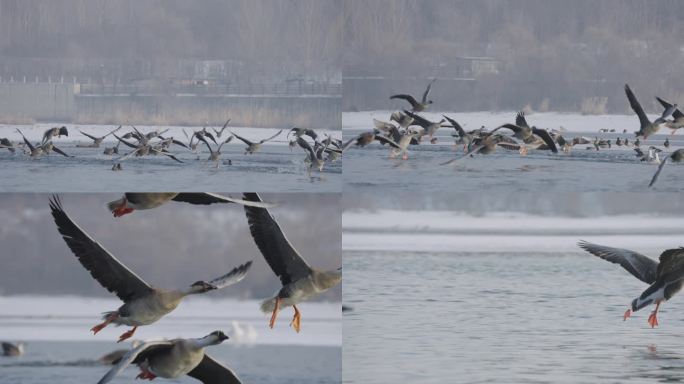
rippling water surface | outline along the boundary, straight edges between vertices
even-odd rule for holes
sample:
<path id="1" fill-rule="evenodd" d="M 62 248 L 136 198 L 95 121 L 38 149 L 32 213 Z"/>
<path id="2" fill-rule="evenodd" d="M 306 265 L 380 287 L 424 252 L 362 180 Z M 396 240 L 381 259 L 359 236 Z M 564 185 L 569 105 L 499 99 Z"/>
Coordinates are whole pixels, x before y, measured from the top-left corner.
<path id="1" fill-rule="evenodd" d="M 344 252 L 345 276 L 344 303 L 354 309 L 344 314 L 343 382 L 364 384 L 400 382 L 445 383 L 557 383 L 684 382 L 684 316 L 684 297 L 681 293 L 662 306 L 659 316 L 660 328 L 651 329 L 646 320 L 651 308 L 637 312 L 624 323 L 622 317 L 630 302 L 647 287 L 621 268 L 590 255 L 574 245 L 581 238 L 602 244 L 629 247 L 655 258 L 665 248 L 684 245 L 683 230 L 670 222 L 660 237 L 654 236 L 659 218 L 644 219 L 655 228 L 642 235 L 638 223 L 631 229 L 625 217 L 613 220 L 623 227 L 611 228 L 610 220 L 601 218 L 608 231 L 592 224 L 580 235 L 582 224 L 578 222 L 563 229 L 556 226 L 547 234 L 545 229 L 538 227 L 525 231 L 535 218 L 520 218 L 516 227 L 508 231 L 494 219 L 477 229 L 441 228 L 438 234 L 432 234 L 430 229 L 416 229 L 418 237 L 404 230 L 399 241 L 397 236 L 372 229 L 374 214 L 365 213 L 345 223 Z M 412 244 L 411 251 L 400 251 L 394 244 Z M 364 218 L 364 231 L 358 231 L 359 217 Z M 451 236 L 455 238 L 450 244 L 438 244 Z M 545 247 L 548 234 L 552 243 Z"/>

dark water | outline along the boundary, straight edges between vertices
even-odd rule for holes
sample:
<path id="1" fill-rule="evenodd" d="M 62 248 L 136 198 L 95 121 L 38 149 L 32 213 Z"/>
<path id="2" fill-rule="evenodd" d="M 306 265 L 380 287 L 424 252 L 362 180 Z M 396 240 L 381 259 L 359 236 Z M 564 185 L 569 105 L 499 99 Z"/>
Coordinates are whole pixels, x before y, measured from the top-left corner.
<path id="1" fill-rule="evenodd" d="M 1 175 L 0 192 L 18 191 L 47 192 L 53 191 L 70 192 L 94 192 L 132 190 L 139 191 L 212 191 L 216 190 L 272 192 L 275 185 L 279 191 L 286 192 L 306 191 L 311 192 L 336 192 L 341 190 L 342 174 L 342 162 L 326 163 L 323 173 L 315 172 L 309 177 L 304 162 L 305 154 L 299 147 L 291 151 L 287 145 L 264 145 L 260 151 L 253 155 L 243 155 L 244 145 L 226 144 L 222 150 L 224 163 L 230 158 L 232 165 L 222 164 L 217 170 L 212 163 L 205 162 L 209 155 L 206 150 L 196 155 L 181 147 L 171 152 L 184 163 L 178 163 L 164 156 L 148 156 L 128 159 L 122 162 L 123 171 L 112 172 L 113 158 L 102 154 L 104 145 L 100 148 L 76 148 L 74 142 L 62 142 L 56 143 L 65 153 L 76 157 L 68 158 L 55 154 L 35 160 L 20 154 L 11 155 L 7 150 L 0 151 Z M 127 153 L 122 147 L 122 154 Z"/>
<path id="2" fill-rule="evenodd" d="M 608 383 L 684 382 L 683 317 L 684 299 L 681 295 L 662 305 L 659 317 L 660 327 L 652 330 L 646 323 L 650 308 L 637 312 L 624 323 L 621 317 L 629 304 L 646 286 L 618 267 L 582 252 L 516 253 L 494 253 L 354 252 L 344 251 L 345 273 L 344 302 L 355 309 L 344 314 L 343 382 L 364 384 L 402 382 L 443 383 Z"/>
<path id="3" fill-rule="evenodd" d="M 363 148 L 351 148 L 345 152 L 344 165 L 344 175 L 345 187 L 353 191 L 373 190 L 383 188 L 399 191 L 434 190 L 448 190 L 452 192 L 475 192 L 485 190 L 583 192 L 642 192 L 653 190 L 664 192 L 679 192 L 684 186 L 681 180 L 682 168 L 681 164 L 667 164 L 654 187 L 647 187 L 657 168 L 657 164 L 649 164 L 638 161 L 632 148 L 614 146 L 609 150 L 586 150 L 587 145 L 578 145 L 568 154 L 560 152 L 556 154 L 546 151 L 532 151 L 526 156 L 520 156 L 518 152 L 499 148 L 491 155 L 476 155 L 472 158 L 463 159 L 455 164 L 444 166 L 439 164 L 463 155 L 462 145 L 456 151 L 452 144 L 454 140 L 450 135 L 452 130 L 441 129 L 438 133 L 439 144 L 434 145 L 427 143 L 409 148 L 409 160 L 389 159 L 389 149 L 376 143 Z M 655 135 L 640 147 L 645 151 L 650 144 L 662 148 L 666 135 Z M 670 138 L 672 147 L 659 155 L 662 160 L 667 153 L 684 144 L 680 137 Z M 345 141 L 362 131 L 356 130 L 345 130 Z M 601 134 L 599 137 L 616 139 L 618 134 Z"/>
<path id="4" fill-rule="evenodd" d="M 289 346 L 265 346 L 239 347 L 228 345 L 220 345 L 206 349 L 210 355 L 230 367 L 241 379 L 244 383 L 339 383 L 341 375 L 341 347 Z M 4 384 L 61 383 L 95 383 L 111 368 L 96 362 L 97 358 L 123 346 L 114 343 L 98 342 L 34 342 L 26 344 L 27 354 L 18 358 L 0 358 L 0 382 Z M 136 367 L 130 367 L 111 382 L 116 383 L 132 383 L 139 372 Z M 198 381 L 188 377 L 176 380 L 158 379 L 154 382 L 198 383 Z"/>

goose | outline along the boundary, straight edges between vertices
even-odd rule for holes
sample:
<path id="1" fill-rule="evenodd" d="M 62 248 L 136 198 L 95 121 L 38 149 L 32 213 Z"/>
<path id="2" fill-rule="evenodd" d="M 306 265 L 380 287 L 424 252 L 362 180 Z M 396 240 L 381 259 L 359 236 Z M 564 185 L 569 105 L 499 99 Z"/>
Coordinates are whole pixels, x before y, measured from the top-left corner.
<path id="1" fill-rule="evenodd" d="M 216 150 L 213 150 L 208 142 L 204 137 L 205 135 L 196 136 L 199 140 L 205 143 L 210 152 L 210 156 L 208 157 L 207 161 L 215 161 L 215 168 L 219 168 L 221 156 L 221 150 L 222 146 L 228 143 L 232 140 L 234 136 L 230 136 L 224 141 L 219 145 L 218 145 Z M 228 165 L 233 163 L 228 159 Z"/>
<path id="2" fill-rule="evenodd" d="M 441 126 L 441 124 L 447 120 L 443 119 L 438 122 L 433 122 L 422 117 L 409 111 L 405 111 L 403 112 L 414 119 L 414 124 L 419 126 L 423 128 L 424 130 L 422 135 L 424 136 L 427 135 L 431 139 L 431 143 L 435 143 L 437 139 L 433 140 L 433 136 Z"/>
<path id="3" fill-rule="evenodd" d="M 116 142 L 118 143 L 114 146 L 112 147 L 105 147 L 104 151 L 103 152 L 104 155 L 108 155 L 110 156 L 115 154 L 119 154 L 119 150 L 118 152 L 120 142 Z"/>
<path id="4" fill-rule="evenodd" d="M 618 264 L 637 278 L 650 286 L 638 297 L 633 300 L 629 309 L 624 314 L 623 319 L 625 320 L 630 317 L 632 313 L 654 303 L 656 307 L 649 317 L 648 322 L 652 328 L 658 325 L 657 314 L 661 302 L 668 300 L 681 289 L 684 282 L 684 248 L 667 249 L 660 255 L 659 262 L 641 254 L 630 250 L 615 248 L 593 244 L 585 241 L 580 241 L 577 245 L 586 251 L 607 261 Z"/>
<path id="5" fill-rule="evenodd" d="M 113 163 L 111 170 L 114 171 L 122 171 L 122 167 L 121 163 L 115 163 L 114 165 Z"/>
<path id="6" fill-rule="evenodd" d="M 118 349 L 104 355 L 97 359 L 98 362 L 104 365 L 114 365 L 118 364 L 121 360 L 131 349 Z M 142 341 L 138 340 L 133 340 L 131 343 L 132 348 L 136 348 L 142 344 Z"/>
<path id="7" fill-rule="evenodd" d="M 684 161 L 684 149 L 678 149 L 671 154 L 663 160 L 661 161 L 659 166 L 650 183 L 649 182 L 649 187 L 652 187 L 655 183 L 660 173 L 668 161 L 669 160 L 674 163 L 678 163 Z"/>
<path id="8" fill-rule="evenodd" d="M 199 131 L 195 131 L 193 135 L 198 139 L 199 139 L 203 141 L 207 141 L 206 140 L 202 140 L 205 137 L 207 137 L 214 142 L 214 144 L 218 145 L 218 143 L 212 134 L 206 130 L 206 127 L 203 127 L 203 129 Z"/>
<path id="9" fill-rule="evenodd" d="M 127 367 L 131 364 L 137 364 L 141 371 L 137 378 L 152 380 L 157 377 L 172 379 L 187 375 L 200 381 L 205 384 L 241 384 L 240 380 L 232 370 L 221 364 L 205 353 L 204 349 L 209 346 L 217 345 L 230 338 L 221 331 L 215 331 L 204 337 L 195 339 L 176 339 L 145 342 L 129 351 L 122 359 L 101 378 L 98 384 L 106 384 Z"/>
<path id="10" fill-rule="evenodd" d="M 374 118 L 373 121 L 375 128 L 380 131 L 384 133 L 388 133 L 391 129 L 395 127 L 392 123 L 385 122 Z"/>
<path id="11" fill-rule="evenodd" d="M 123 127 L 120 125 L 115 129 L 106 134 L 106 135 L 99 137 L 94 136 L 86 133 L 80 130 L 79 131 L 80 133 L 94 141 L 93 142 L 93 144 L 88 146 L 89 147 L 98 148 L 105 138 L 121 129 Z M 79 146 L 81 145 L 76 145 Z"/>
<path id="12" fill-rule="evenodd" d="M 478 153 L 483 155 L 487 155 L 493 153 L 498 145 L 506 141 L 506 137 L 499 134 L 494 134 L 499 128 L 495 128 L 494 130 L 484 135 L 473 140 L 469 146 L 468 151 L 463 156 L 449 160 L 439 165 L 448 165 L 457 162 L 474 154 Z"/>
<path id="13" fill-rule="evenodd" d="M 412 124 L 413 124 L 414 120 L 413 118 L 399 111 L 396 111 L 391 114 L 390 121 L 395 121 L 401 128 L 406 129 Z"/>
<path id="14" fill-rule="evenodd" d="M 308 163 L 308 169 L 307 171 L 310 177 L 311 172 L 315 167 L 320 172 L 322 172 L 325 162 L 324 154 L 326 149 L 327 149 L 328 145 L 319 146 L 316 151 L 311 146 L 304 138 L 298 136 L 297 141 L 298 145 L 302 148 L 307 152 L 307 157 L 305 161 Z"/>
<path id="15" fill-rule="evenodd" d="M 0 345 L 2 348 L 2 356 L 11 357 L 16 357 L 20 356 L 24 354 L 24 346 L 25 346 L 23 342 L 14 343 L 6 342 L 1 342 Z"/>
<path id="16" fill-rule="evenodd" d="M 652 122 L 648 118 L 629 86 L 625 83 L 625 91 L 631 107 L 638 117 L 640 121 L 640 129 L 636 133 L 636 137 L 643 136 L 645 140 L 651 135 L 656 133 L 660 129 L 660 124 L 664 123 L 666 118 L 673 113 L 675 107 L 674 106 L 667 108 L 659 118 Z"/>
<path id="17" fill-rule="evenodd" d="M 189 136 L 185 129 L 182 129 L 182 131 L 185 136 L 187 140 L 189 140 L 187 147 L 188 148 L 189 148 L 192 153 L 196 153 L 197 152 L 197 148 L 200 141 L 199 140 L 195 141 L 194 140 L 196 136 L 194 133 L 192 136 Z"/>
<path id="18" fill-rule="evenodd" d="M 677 129 L 684 128 L 684 115 L 679 108 L 677 108 L 676 104 L 673 104 L 659 97 L 656 97 L 659 103 L 665 108 L 665 112 L 673 108 L 672 114 L 673 120 L 671 121 L 665 121 L 665 126 L 672 130 L 671 135 L 674 135 L 677 131 Z"/>
<path id="19" fill-rule="evenodd" d="M 68 132 L 67 127 L 64 126 L 60 127 L 54 127 L 49 129 L 44 132 L 43 138 L 41 142 L 43 144 L 49 141 L 54 137 L 68 136 Z"/>
<path id="20" fill-rule="evenodd" d="M 244 154 L 253 154 L 257 152 L 260 148 L 262 144 L 273 139 L 282 133 L 282 128 L 274 135 L 258 142 L 253 142 L 246 139 L 236 134 L 231 131 L 231 134 L 240 140 L 244 142 L 247 146 Z"/>
<path id="21" fill-rule="evenodd" d="M 384 144 L 388 144 L 394 148 L 400 149 L 399 145 L 389 138 L 379 134 L 379 131 L 375 130 L 371 132 L 364 132 L 346 142 L 342 146 L 343 151 L 352 145 L 359 147 L 364 147 L 369 144 L 376 140 Z"/>
<path id="22" fill-rule="evenodd" d="M 234 203 L 244 205 L 249 205 L 258 207 L 269 208 L 274 206 L 274 204 L 261 202 L 256 202 L 234 198 L 213 193 L 133 193 L 129 192 L 124 194 L 122 198 L 107 203 L 108 210 L 112 213 L 114 217 L 120 217 L 130 213 L 136 210 L 142 210 L 153 209 L 171 201 L 183 202 L 195 205 L 207 205 L 219 203 Z"/>
<path id="23" fill-rule="evenodd" d="M 621 138 L 619 137 L 618 137 L 615 143 L 618 146 L 622 146 L 623 144 L 623 142 Z"/>
<path id="24" fill-rule="evenodd" d="M 466 133 L 459 123 L 445 115 L 443 116 L 452 126 L 456 131 L 460 139 L 455 144 L 463 144 L 463 148 L 464 152 L 467 147 L 468 147 L 475 137 L 474 133 Z"/>
<path id="25" fill-rule="evenodd" d="M 228 125 L 230 123 L 231 119 L 227 119 L 227 120 L 224 124 L 220 130 L 213 128 L 212 129 L 214 132 L 217 138 L 221 138 L 222 135 L 224 131 Z"/>
<path id="26" fill-rule="evenodd" d="M 423 111 L 427 109 L 429 105 L 433 103 L 433 101 L 428 99 L 432 84 L 434 83 L 436 79 L 433 79 L 428 85 L 422 96 L 420 103 L 412 96 L 408 94 L 400 94 L 392 95 L 389 99 L 401 99 L 405 100 L 410 103 L 412 108 L 411 112 L 419 112 Z M 412 118 L 414 116 L 408 115 Z"/>
<path id="27" fill-rule="evenodd" d="M 665 148 L 669 148 L 670 147 L 670 143 L 669 138 L 666 138 L 666 139 L 663 145 Z"/>
<path id="28" fill-rule="evenodd" d="M 558 152 L 555 142 L 549 133 L 544 129 L 540 129 L 533 126 L 529 126 L 522 111 L 520 111 L 516 116 L 516 120 L 515 124 L 503 124 L 491 132 L 504 128 L 513 131 L 513 137 L 523 141 L 526 144 L 530 144 L 539 146 L 541 143 L 539 139 L 554 153 Z M 526 152 L 524 145 L 521 151 Z"/>
<path id="29" fill-rule="evenodd" d="M 312 129 L 308 128 L 304 128 L 294 127 L 289 131 L 288 136 L 289 138 L 289 135 L 294 133 L 294 134 L 296 138 L 300 138 L 305 135 L 309 136 L 310 137 L 315 141 L 317 141 L 318 136 L 316 132 Z"/>
<path id="30" fill-rule="evenodd" d="M 37 159 L 39 158 L 44 154 L 43 147 L 38 145 L 37 146 L 33 146 L 30 142 L 18 128 L 16 130 L 22 137 L 29 151 L 29 155 L 31 159 Z"/>
<path id="31" fill-rule="evenodd" d="M 3 148 L 8 150 L 9 152 L 14 153 L 16 152 L 16 150 L 13 144 L 9 139 L 5 138 L 0 138 L 0 149 L 2 149 Z"/>
<path id="32" fill-rule="evenodd" d="M 139 144 L 136 145 L 127 141 L 122 137 L 120 137 L 115 134 L 112 135 L 118 139 L 120 143 L 123 143 L 127 146 L 133 148 L 133 150 L 126 154 L 114 160 L 118 162 L 126 160 L 132 156 L 140 157 L 151 154 L 160 154 L 168 157 L 180 163 L 184 163 L 183 162 L 171 154 L 165 149 L 156 147 L 150 144 L 147 139 L 139 140 Z"/>
<path id="33" fill-rule="evenodd" d="M 655 164 L 660 164 L 661 162 L 659 156 L 659 152 L 663 151 L 653 146 L 650 146 L 647 153 L 645 153 L 639 148 L 634 148 L 636 155 L 640 160 L 641 162 L 645 162 Z"/>
<path id="34" fill-rule="evenodd" d="M 271 313 L 269 324 L 270 329 L 274 327 L 279 310 L 288 306 L 292 306 L 294 310 L 294 316 L 291 325 L 297 333 L 301 329 L 301 314 L 296 305 L 332 288 L 341 282 L 342 276 L 341 268 L 329 271 L 322 271 L 311 267 L 290 243 L 274 218 L 266 208 L 244 206 L 251 234 L 258 248 L 273 271 L 281 279 L 282 287 L 274 297 L 264 300 L 261 304 L 261 310 L 265 313 Z M 255 193 L 244 193 L 244 199 L 260 202 L 261 198 Z"/>
<path id="35" fill-rule="evenodd" d="M 50 142 L 45 143 L 41 146 L 44 154 L 48 155 L 52 152 L 54 152 L 60 154 L 65 157 L 74 157 L 67 154 L 60 149 L 53 145 L 52 141 L 48 141 Z"/>
<path id="36" fill-rule="evenodd" d="M 139 326 L 152 324 L 175 309 L 186 296 L 205 293 L 214 290 L 221 289 L 234 284 L 243 279 L 251 266 L 251 261 L 236 267 L 226 274 L 208 282 L 198 281 L 185 289 L 168 290 L 152 287 L 129 269 L 78 226 L 65 212 L 58 196 L 53 196 L 50 202 L 50 209 L 57 228 L 63 239 L 79 261 L 97 282 L 111 292 L 115 294 L 125 303 L 116 310 L 103 313 L 103 322 L 90 329 L 95 335 L 109 324 L 134 326 L 120 336 L 118 343 L 131 337 Z"/>

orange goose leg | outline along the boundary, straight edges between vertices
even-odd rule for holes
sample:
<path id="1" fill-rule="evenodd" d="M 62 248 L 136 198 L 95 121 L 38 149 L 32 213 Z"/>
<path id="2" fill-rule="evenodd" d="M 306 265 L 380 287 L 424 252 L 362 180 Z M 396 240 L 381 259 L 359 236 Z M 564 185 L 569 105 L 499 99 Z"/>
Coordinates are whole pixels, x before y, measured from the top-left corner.
<path id="1" fill-rule="evenodd" d="M 145 367 L 141 367 L 141 373 L 135 379 L 150 380 L 150 381 L 156 378 L 157 376 L 151 372 L 146 368 Z"/>
<path id="2" fill-rule="evenodd" d="M 295 305 L 293 305 L 294 311 L 295 311 L 293 319 L 291 323 L 290 324 L 295 330 L 298 334 L 300 332 L 301 324 L 301 314 Z"/>
<path id="3" fill-rule="evenodd" d="M 95 326 L 91 328 L 91 331 L 95 334 L 96 334 L 118 317 L 118 313 L 113 313 L 106 317 L 104 322 Z"/>
<path id="4" fill-rule="evenodd" d="M 659 308 L 660 302 L 659 300 L 656 304 L 656 308 L 655 309 L 650 315 L 648 319 L 649 326 L 650 324 L 653 329 L 656 326 L 658 326 L 657 313 Z"/>
<path id="5" fill-rule="evenodd" d="M 269 323 L 269 327 L 272 329 L 274 327 L 277 316 L 278 310 L 279 312 L 280 298 L 276 296 L 276 300 L 274 309 Z"/>
<path id="6" fill-rule="evenodd" d="M 137 326 L 134 326 L 131 330 L 127 331 L 121 335 L 117 343 L 119 343 L 133 336 L 134 332 L 137 330 Z"/>
<path id="7" fill-rule="evenodd" d="M 134 211 L 134 209 L 126 206 L 126 201 L 124 200 L 121 204 L 112 211 L 114 217 L 120 217 Z"/>
<path id="8" fill-rule="evenodd" d="M 630 317 L 632 313 L 631 309 L 626 309 L 628 310 L 624 313 L 623 317 L 623 321 L 625 321 Z"/>

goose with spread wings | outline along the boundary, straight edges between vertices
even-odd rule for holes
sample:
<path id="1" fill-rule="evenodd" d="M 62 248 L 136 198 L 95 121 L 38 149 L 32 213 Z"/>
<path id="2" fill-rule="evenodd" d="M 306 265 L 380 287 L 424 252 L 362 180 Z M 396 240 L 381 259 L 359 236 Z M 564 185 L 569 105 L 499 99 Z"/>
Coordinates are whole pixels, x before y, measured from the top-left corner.
<path id="1" fill-rule="evenodd" d="M 238 135 L 231 131 L 231 134 L 246 144 L 247 146 L 244 154 L 253 154 L 257 152 L 261 147 L 261 145 L 275 138 L 281 134 L 282 129 L 272 136 L 262 140 L 258 142 L 253 142 Z"/>
<path id="2" fill-rule="evenodd" d="M 672 130 L 671 135 L 674 135 L 678 129 L 684 128 L 684 113 L 678 108 L 676 104 L 671 103 L 659 97 L 655 97 L 658 101 L 663 107 L 665 112 L 672 110 L 672 115 L 673 120 L 665 121 L 665 126 Z"/>
<path id="3" fill-rule="evenodd" d="M 661 124 L 665 122 L 667 117 L 671 115 L 676 109 L 674 105 L 669 108 L 667 108 L 663 111 L 662 115 L 652 122 L 649 119 L 628 84 L 625 84 L 625 92 L 631 107 L 638 117 L 640 122 L 640 129 L 636 133 L 636 137 L 643 136 L 645 140 L 651 135 L 656 133 L 659 129 Z"/>
<path id="4" fill-rule="evenodd" d="M 118 363 L 108 371 L 98 384 L 105 384 L 109 382 L 129 365 L 136 364 L 142 372 L 136 378 L 151 380 L 159 377 L 172 379 L 187 375 L 205 384 L 241 384 L 240 380 L 234 372 L 205 353 L 206 347 L 220 344 L 229 338 L 221 331 L 215 331 L 204 337 L 195 339 L 175 339 L 171 340 L 149 341 L 135 347 L 122 357 Z"/>
<path id="5" fill-rule="evenodd" d="M 556 144 L 549 132 L 544 129 L 529 126 L 522 111 L 517 113 L 515 124 L 504 124 L 496 128 L 492 133 L 503 128 L 513 131 L 513 137 L 520 140 L 525 144 L 520 149 L 521 153 L 525 154 L 527 150 L 525 145 L 531 145 L 535 148 L 538 148 L 544 145 L 554 153 L 558 152 Z"/>
<path id="6" fill-rule="evenodd" d="M 281 279 L 282 287 L 274 297 L 263 301 L 260 309 L 265 313 L 271 313 L 269 327 L 274 328 L 279 309 L 292 305 L 295 313 L 291 325 L 299 333 L 301 325 L 301 315 L 298 309 L 297 304 L 324 292 L 340 283 L 342 276 L 341 268 L 329 271 L 321 271 L 310 266 L 291 244 L 274 218 L 267 209 L 244 206 L 251 234 L 258 248 L 273 271 Z M 251 201 L 262 201 L 256 193 L 245 193 L 244 198 Z"/>
<path id="7" fill-rule="evenodd" d="M 649 182 L 649 187 L 652 187 L 655 183 L 664 167 L 668 162 L 678 163 L 684 161 L 684 149 L 678 149 L 672 153 L 663 160 L 661 161 L 659 166 L 656 172 L 652 178 L 650 184 Z"/>
<path id="8" fill-rule="evenodd" d="M 94 136 L 79 130 L 80 133 L 94 141 L 93 142 L 93 144 L 83 145 L 77 145 L 77 147 L 99 148 L 100 144 L 104 141 L 105 138 L 121 129 L 123 127 L 120 125 L 115 129 L 106 134 L 106 135 L 99 137 Z"/>
<path id="9" fill-rule="evenodd" d="M 607 261 L 620 265 L 631 274 L 650 286 L 639 296 L 633 300 L 630 307 L 624 314 L 623 319 L 626 320 L 634 312 L 652 304 L 656 305 L 655 309 L 647 319 L 652 328 L 658 325 L 657 314 L 660 304 L 668 300 L 681 289 L 684 282 L 684 248 L 667 249 L 661 254 L 658 262 L 646 256 L 631 250 L 610 247 L 594 244 L 584 241 L 579 241 L 578 246 L 590 253 Z"/>
<path id="10" fill-rule="evenodd" d="M 195 205 L 207 205 L 221 203 L 232 203 L 267 208 L 274 206 L 274 204 L 244 200 L 213 193 L 180 193 L 176 192 L 156 193 L 129 193 L 124 194 L 122 198 L 108 203 L 107 207 L 114 217 L 120 217 L 136 210 L 143 210 L 156 208 L 171 201 L 179 202 L 183 202 Z"/>
<path id="11" fill-rule="evenodd" d="M 105 312 L 103 317 L 104 321 L 91 329 L 95 334 L 109 324 L 134 326 L 133 328 L 120 336 L 119 342 L 131 337 L 139 326 L 152 324 L 175 309 L 185 297 L 189 295 L 205 293 L 232 285 L 242 280 L 251 266 L 251 261 L 237 267 L 226 274 L 208 282 L 198 281 L 185 289 L 162 289 L 151 286 L 135 274 L 78 226 L 65 212 L 58 196 L 54 196 L 50 201 L 50 209 L 57 228 L 63 239 L 79 261 L 95 280 L 110 292 L 114 293 L 125 303 L 115 311 Z"/>
<path id="12" fill-rule="evenodd" d="M 427 109 L 433 102 L 432 100 L 428 99 L 432 84 L 434 83 L 436 79 L 433 79 L 428 85 L 422 96 L 422 99 L 419 101 L 415 99 L 412 95 L 406 94 L 400 94 L 392 95 L 389 99 L 401 99 L 405 100 L 410 103 L 412 108 L 411 111 L 414 112 L 421 112 Z"/>

